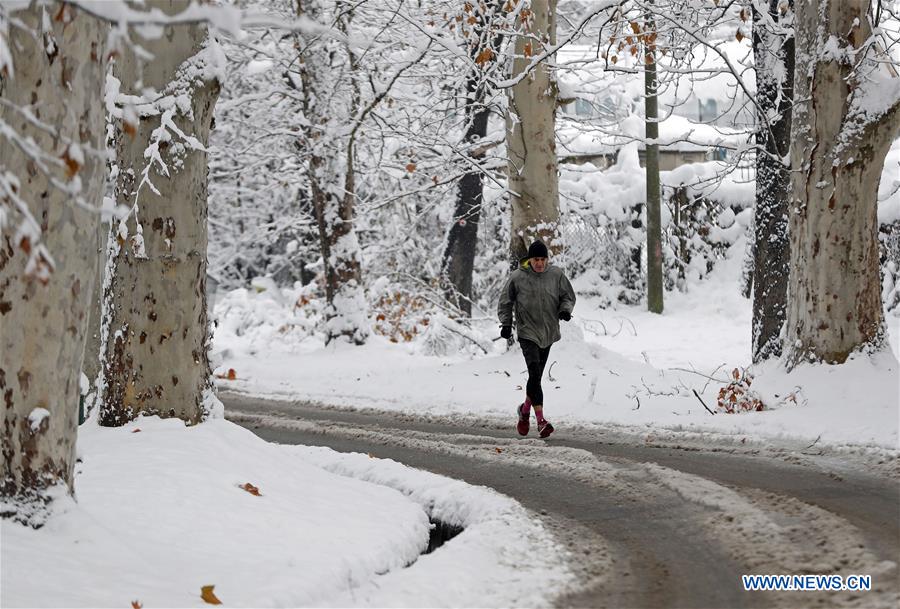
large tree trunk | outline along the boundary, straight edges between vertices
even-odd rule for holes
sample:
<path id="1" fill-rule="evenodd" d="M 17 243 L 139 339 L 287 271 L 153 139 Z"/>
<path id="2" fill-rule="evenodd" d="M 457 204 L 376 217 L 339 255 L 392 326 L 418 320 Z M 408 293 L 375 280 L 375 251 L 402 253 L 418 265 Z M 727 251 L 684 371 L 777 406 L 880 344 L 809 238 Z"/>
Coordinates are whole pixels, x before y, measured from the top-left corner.
<path id="1" fill-rule="evenodd" d="M 513 267 L 524 256 L 531 241 L 539 237 L 546 243 L 552 254 L 561 253 L 558 232 L 559 215 L 558 170 L 555 136 L 555 117 L 558 89 L 549 61 L 542 61 L 509 90 L 509 110 L 507 118 L 508 187 L 511 201 L 511 233 L 510 254 Z M 556 44 L 556 0 L 532 0 L 519 12 L 520 30 L 515 42 L 515 57 L 512 68 L 512 78 L 521 77 L 535 56 L 545 51 L 546 46 Z"/>
<path id="2" fill-rule="evenodd" d="M 790 218 L 790 267 L 786 337 L 786 363 L 789 369 L 802 361 L 844 362 L 850 354 L 864 348 L 883 348 L 884 330 L 880 290 L 877 230 L 877 191 L 887 151 L 897 133 L 899 100 L 890 97 L 891 83 L 871 41 L 872 30 L 865 0 L 819 1 L 797 1 L 795 97 L 798 101 L 793 113 L 791 161 L 795 169 L 792 182 L 793 209 Z"/>
<path id="3" fill-rule="evenodd" d="M 304 99 L 303 103 L 304 115 L 308 122 L 304 127 L 310 196 L 318 228 L 323 261 L 326 297 L 325 326 L 327 341 L 344 338 L 356 344 L 364 344 L 369 335 L 366 301 L 361 278 L 361 249 L 354 226 L 355 204 L 355 188 L 353 132 L 348 126 L 358 111 L 358 98 L 353 81 L 353 59 L 347 45 L 329 36 L 319 35 L 302 43 L 304 50 L 299 59 Z M 321 0 L 297 0 L 297 14 L 322 23 L 328 16 Z M 338 27 L 345 28 L 353 13 L 347 6 L 339 6 Z"/>
<path id="4" fill-rule="evenodd" d="M 663 275 L 660 176 L 659 171 L 658 118 L 657 77 L 655 47 L 651 42 L 645 49 L 645 114 L 646 158 L 647 238 L 647 300 L 648 310 L 655 313 L 663 313 Z M 648 31 L 654 31 L 655 27 L 648 14 Z"/>
<path id="5" fill-rule="evenodd" d="M 142 413 L 179 418 L 192 424 L 204 416 L 204 401 L 212 387 L 208 351 L 209 336 L 205 287 L 207 260 L 207 143 L 219 87 L 215 67 L 215 55 L 204 24 L 168 26 L 160 39 L 139 41 L 156 59 L 143 66 L 142 84 L 163 94 L 148 110 L 137 109 L 142 114 L 134 135 L 121 134 L 117 147 L 119 170 L 117 201 L 134 209 L 119 229 L 120 246 L 108 286 L 106 315 L 109 319 L 104 363 L 105 395 L 100 418 L 101 425 L 119 426 Z M 125 95 L 140 95 L 137 84 L 142 72 L 137 58 L 130 54 L 119 59 L 115 68 Z M 184 9 L 188 2 L 157 0 L 151 4 L 172 15 Z M 144 155 L 146 151 L 158 153 L 167 170 Z"/>
<path id="6" fill-rule="evenodd" d="M 788 228 L 788 202 L 791 195 L 791 171 L 786 162 L 790 146 L 791 108 L 793 99 L 794 39 L 774 31 L 772 27 L 793 18 L 793 0 L 787 3 L 788 11 L 781 13 L 781 0 L 769 0 L 768 16 L 754 10 L 754 32 L 753 39 L 754 63 L 756 70 L 758 111 L 756 196 L 753 239 L 753 288 L 752 357 L 754 363 L 782 355 L 782 331 L 786 313 L 789 247 Z"/>
<path id="7" fill-rule="evenodd" d="M 71 7 L 57 4 L 42 8 L 32 3 L 31 7 L 10 13 L 23 26 L 10 28 L 8 41 L 13 63 L 12 70 L 0 78 L 0 122 L 34 143 L 32 151 L 43 158 L 28 156 L 6 133 L 0 139 L 0 171 L 18 178 L 17 193 L 3 192 L 0 214 L 9 213 L 0 224 L 0 382 L 4 413 L 0 437 L 3 458 L 0 484 L 1 514 L 39 527 L 47 513 L 45 507 L 53 494 L 47 491 L 56 485 L 72 492 L 81 365 L 89 316 L 89 305 L 96 272 L 96 237 L 106 169 L 102 154 L 105 132 L 102 98 L 105 69 L 105 25 Z M 50 185 L 49 178 L 78 192 L 76 180 L 81 182 L 79 202 L 59 186 Z M 18 109 L 26 109 L 55 133 L 33 124 Z M 25 207 L 2 208 L 13 194 Z"/>
<path id="8" fill-rule="evenodd" d="M 477 245 L 477 236 L 483 200 L 483 172 L 472 168 L 459 181 L 453 220 L 449 233 L 442 264 L 442 272 L 448 282 L 447 297 L 450 303 L 466 315 L 471 317 L 472 293 L 472 278 Z M 485 154 L 484 149 L 476 146 L 486 136 L 490 111 L 485 104 L 486 90 L 483 71 L 480 66 L 491 60 L 484 61 L 485 51 L 492 57 L 499 40 L 488 38 L 487 26 L 488 14 L 478 7 L 474 16 L 476 20 L 470 35 L 477 43 L 470 45 L 470 58 L 474 61 L 466 81 L 465 117 L 467 126 L 464 139 L 465 145 L 470 147 L 468 154 L 475 165 Z"/>

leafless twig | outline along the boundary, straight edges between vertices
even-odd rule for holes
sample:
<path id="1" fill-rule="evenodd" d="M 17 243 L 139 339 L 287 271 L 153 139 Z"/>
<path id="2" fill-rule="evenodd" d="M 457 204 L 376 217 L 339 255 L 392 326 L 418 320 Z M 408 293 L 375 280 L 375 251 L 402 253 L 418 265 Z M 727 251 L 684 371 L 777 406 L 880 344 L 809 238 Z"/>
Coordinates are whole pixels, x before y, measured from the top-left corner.
<path id="1" fill-rule="evenodd" d="M 811 444 L 807 446 L 803 449 L 801 450 L 808 450 L 808 449 L 813 447 L 821 438 L 821 434 L 819 434 L 819 435 L 812 444 Z"/>
<path id="2" fill-rule="evenodd" d="M 696 390 L 692 390 L 694 394 L 707 411 L 712 415 L 715 415 L 715 412 L 710 409 L 705 403 L 702 399 L 699 394 Z"/>

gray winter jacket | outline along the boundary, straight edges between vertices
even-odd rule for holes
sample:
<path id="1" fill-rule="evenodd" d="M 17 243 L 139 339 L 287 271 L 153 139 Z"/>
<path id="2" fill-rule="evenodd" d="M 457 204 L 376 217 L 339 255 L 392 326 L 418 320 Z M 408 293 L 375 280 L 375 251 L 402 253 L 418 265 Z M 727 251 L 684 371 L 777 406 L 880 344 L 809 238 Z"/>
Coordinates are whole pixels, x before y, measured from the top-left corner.
<path id="1" fill-rule="evenodd" d="M 542 348 L 547 347 L 560 339 L 559 313 L 565 311 L 571 314 L 576 300 L 574 290 L 561 268 L 549 265 L 543 273 L 537 273 L 526 263 L 511 274 L 500 295 L 498 307 L 498 315 L 502 326 L 511 326 L 513 319 L 513 308 L 515 308 L 516 330 L 518 338 L 532 341 Z"/>

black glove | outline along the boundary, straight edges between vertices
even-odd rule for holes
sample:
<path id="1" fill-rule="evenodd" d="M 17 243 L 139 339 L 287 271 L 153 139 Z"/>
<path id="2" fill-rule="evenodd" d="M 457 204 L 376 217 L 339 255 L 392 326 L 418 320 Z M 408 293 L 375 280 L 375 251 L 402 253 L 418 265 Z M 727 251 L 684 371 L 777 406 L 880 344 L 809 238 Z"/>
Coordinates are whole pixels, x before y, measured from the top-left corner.
<path id="1" fill-rule="evenodd" d="M 563 310 L 558 313 L 558 317 L 559 319 L 567 322 L 571 320 L 571 313 L 567 311 Z"/>
<path id="2" fill-rule="evenodd" d="M 510 326 L 502 326 L 501 329 L 500 334 L 501 338 L 508 339 L 510 339 L 512 335 L 512 327 Z"/>

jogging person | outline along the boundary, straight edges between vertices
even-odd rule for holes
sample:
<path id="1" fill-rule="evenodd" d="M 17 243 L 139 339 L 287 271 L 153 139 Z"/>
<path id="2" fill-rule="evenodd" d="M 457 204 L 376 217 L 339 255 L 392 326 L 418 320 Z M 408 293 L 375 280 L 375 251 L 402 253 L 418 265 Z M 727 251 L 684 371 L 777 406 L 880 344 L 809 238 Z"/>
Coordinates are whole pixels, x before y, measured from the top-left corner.
<path id="1" fill-rule="evenodd" d="M 513 271 L 501 292 L 498 307 L 498 314 L 501 326 L 501 337 L 508 339 L 512 336 L 513 315 L 514 311 L 518 339 L 528 370 L 525 401 L 517 407 L 518 422 L 516 428 L 520 435 L 527 436 L 530 426 L 530 409 L 534 408 L 540 438 L 547 438 L 555 428 L 543 417 L 544 397 L 541 385 L 541 379 L 548 358 L 551 345 L 560 339 L 559 320 L 570 321 L 576 298 L 572 286 L 562 270 L 548 263 L 548 248 L 539 239 L 530 245 L 527 256 L 521 262 L 519 268 Z"/>

